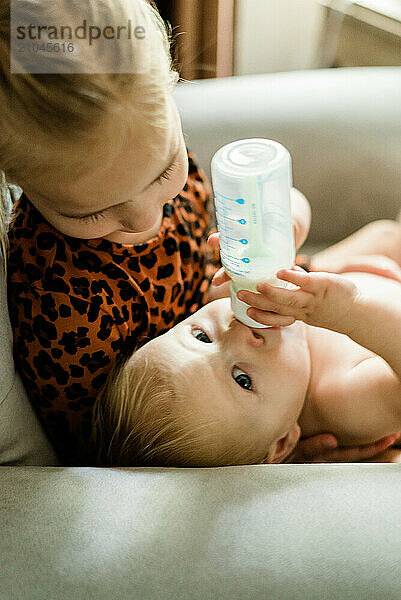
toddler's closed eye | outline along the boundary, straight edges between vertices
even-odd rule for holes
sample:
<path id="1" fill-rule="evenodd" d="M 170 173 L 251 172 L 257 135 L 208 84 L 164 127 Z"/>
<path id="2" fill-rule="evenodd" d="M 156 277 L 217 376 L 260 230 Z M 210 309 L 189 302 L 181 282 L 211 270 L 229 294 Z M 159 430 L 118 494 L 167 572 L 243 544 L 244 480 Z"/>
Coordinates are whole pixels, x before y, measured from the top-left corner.
<path id="1" fill-rule="evenodd" d="M 171 177 L 171 175 L 174 171 L 175 165 L 177 163 L 174 163 L 168 167 L 164 173 L 163 172 L 155 183 L 162 184 L 163 179 L 169 181 Z"/>
<path id="2" fill-rule="evenodd" d="M 100 212 L 89 215 L 80 217 L 75 217 L 75 219 L 85 223 L 91 222 L 92 223 L 97 222 L 102 219 L 105 218 L 105 210 Z"/>

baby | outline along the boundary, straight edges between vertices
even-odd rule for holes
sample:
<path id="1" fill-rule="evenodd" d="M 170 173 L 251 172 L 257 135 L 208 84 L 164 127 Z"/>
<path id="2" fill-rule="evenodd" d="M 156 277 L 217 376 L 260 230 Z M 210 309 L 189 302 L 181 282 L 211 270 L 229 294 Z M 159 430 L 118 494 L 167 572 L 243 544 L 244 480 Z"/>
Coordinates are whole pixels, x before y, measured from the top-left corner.
<path id="1" fill-rule="evenodd" d="M 295 289 L 276 288 L 264 283 L 258 286 L 258 293 L 239 291 L 238 296 L 250 305 L 248 315 L 269 327 L 263 329 L 249 328 L 234 318 L 228 297 L 211 302 L 158 338 L 141 347 L 113 370 L 95 405 L 92 438 L 95 465 L 211 466 L 262 463 L 277 463 L 290 460 L 299 439 L 327 431 L 333 432 L 340 444 L 349 446 L 370 443 L 401 428 L 401 279 L 384 277 L 372 272 L 348 272 L 344 273 L 308 272 L 295 265 L 292 270 L 280 270 L 276 276 L 296 285 Z M 401 226 L 395 258 L 400 265 L 401 245 Z"/>

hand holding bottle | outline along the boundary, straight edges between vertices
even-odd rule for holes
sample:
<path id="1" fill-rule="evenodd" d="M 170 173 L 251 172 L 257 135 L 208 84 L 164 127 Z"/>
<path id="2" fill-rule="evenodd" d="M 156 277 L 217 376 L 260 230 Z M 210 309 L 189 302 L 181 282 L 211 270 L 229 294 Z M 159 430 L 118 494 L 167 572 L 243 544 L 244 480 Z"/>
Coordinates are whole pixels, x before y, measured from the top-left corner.
<path id="1" fill-rule="evenodd" d="M 247 311 L 248 316 L 266 326 L 289 326 L 298 319 L 309 325 L 329 329 L 343 333 L 348 333 L 351 329 L 353 317 L 352 310 L 360 294 L 358 286 L 350 280 L 337 274 L 318 272 L 309 273 L 300 267 L 295 266 L 291 269 L 284 269 L 277 272 L 277 277 L 282 280 L 294 284 L 297 289 L 287 289 L 270 285 L 262 282 L 256 286 L 257 293 L 246 290 L 239 290 L 238 298 L 251 306 Z"/>

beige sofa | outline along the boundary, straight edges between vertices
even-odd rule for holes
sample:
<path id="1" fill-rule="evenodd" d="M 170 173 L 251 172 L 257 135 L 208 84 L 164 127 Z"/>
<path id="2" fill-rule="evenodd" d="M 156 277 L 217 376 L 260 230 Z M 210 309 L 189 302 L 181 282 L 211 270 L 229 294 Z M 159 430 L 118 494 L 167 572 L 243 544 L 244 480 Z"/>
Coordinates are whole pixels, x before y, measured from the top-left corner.
<path id="1" fill-rule="evenodd" d="M 107 600 L 230 600 L 399 599 L 401 586 L 401 511 L 398 506 L 401 493 L 401 464 L 265 465 L 199 469 L 106 469 L 57 467 L 58 461 L 29 404 L 13 366 L 5 287 L 1 280 L 0 461 L 0 600 Z M 182 83 L 175 92 L 188 147 L 195 152 L 208 175 L 211 155 L 224 143 L 245 137 L 267 137 L 280 141 L 291 151 L 295 185 L 311 200 L 313 221 L 307 250 L 328 245 L 375 218 L 394 218 L 401 205 L 401 68 L 363 68 L 297 72 Z"/>

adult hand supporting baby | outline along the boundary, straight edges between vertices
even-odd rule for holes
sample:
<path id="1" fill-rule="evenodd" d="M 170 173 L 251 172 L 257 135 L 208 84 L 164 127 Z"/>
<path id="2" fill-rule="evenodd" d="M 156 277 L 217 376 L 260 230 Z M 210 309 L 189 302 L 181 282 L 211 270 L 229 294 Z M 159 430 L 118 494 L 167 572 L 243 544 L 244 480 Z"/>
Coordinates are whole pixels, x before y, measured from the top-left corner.
<path id="1" fill-rule="evenodd" d="M 352 462 L 368 461 L 376 456 L 377 462 L 399 462 L 394 458 L 400 458 L 400 451 L 394 450 L 391 455 L 383 452 L 388 448 L 399 438 L 399 433 L 384 437 L 374 443 L 351 447 L 338 447 L 336 438 L 333 434 L 323 433 L 300 440 L 292 455 L 286 462 L 295 463 L 309 463 Z"/>

